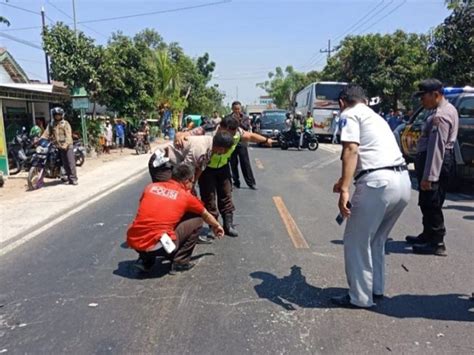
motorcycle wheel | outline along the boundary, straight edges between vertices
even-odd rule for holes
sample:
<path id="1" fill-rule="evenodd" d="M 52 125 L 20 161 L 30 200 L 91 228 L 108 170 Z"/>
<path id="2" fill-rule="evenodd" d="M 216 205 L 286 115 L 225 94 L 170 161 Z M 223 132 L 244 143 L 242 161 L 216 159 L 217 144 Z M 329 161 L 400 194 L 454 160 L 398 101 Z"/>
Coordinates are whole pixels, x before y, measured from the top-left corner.
<path id="1" fill-rule="evenodd" d="M 288 150 L 289 147 L 287 142 L 285 141 L 280 141 L 280 146 L 281 150 Z"/>
<path id="2" fill-rule="evenodd" d="M 83 153 L 82 152 L 80 153 L 76 153 L 75 156 L 75 165 L 79 167 L 83 165 L 85 161 L 85 157 Z"/>
<path id="3" fill-rule="evenodd" d="M 9 173 L 11 175 L 15 175 L 21 172 L 21 166 L 18 160 L 13 154 L 14 153 L 9 152 L 8 155 Z"/>
<path id="4" fill-rule="evenodd" d="M 30 168 L 28 175 L 28 186 L 30 190 L 34 190 L 38 189 L 42 187 L 44 182 L 44 168 L 34 166 Z"/>
<path id="5" fill-rule="evenodd" d="M 308 148 L 310 151 L 314 151 L 318 149 L 319 145 L 319 142 L 317 141 L 313 141 L 315 142 L 309 142 L 308 144 Z"/>

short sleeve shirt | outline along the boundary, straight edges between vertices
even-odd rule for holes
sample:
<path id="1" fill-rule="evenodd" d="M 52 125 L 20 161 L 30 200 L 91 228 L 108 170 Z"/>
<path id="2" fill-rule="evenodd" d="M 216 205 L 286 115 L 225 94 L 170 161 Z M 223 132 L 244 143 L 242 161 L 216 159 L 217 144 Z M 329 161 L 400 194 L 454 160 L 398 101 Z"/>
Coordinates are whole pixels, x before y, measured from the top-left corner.
<path id="1" fill-rule="evenodd" d="M 393 166 L 397 166 L 405 164 L 404 159 L 393 134 L 385 120 L 366 105 L 360 103 L 343 111 L 340 117 L 339 124 L 342 142 L 354 142 L 359 144 L 359 149 L 356 175 L 363 170 Z"/>
<path id="2" fill-rule="evenodd" d="M 173 240 L 177 240 L 174 230 L 184 215 L 188 212 L 200 215 L 205 211 L 204 205 L 199 199 L 183 188 L 181 184 L 173 180 L 165 182 L 153 183 L 148 185 L 143 192 L 135 219 L 129 227 L 127 233 L 127 243 L 131 248 L 141 251 L 145 251 L 153 249 L 159 241 L 162 235 L 166 232 Z"/>

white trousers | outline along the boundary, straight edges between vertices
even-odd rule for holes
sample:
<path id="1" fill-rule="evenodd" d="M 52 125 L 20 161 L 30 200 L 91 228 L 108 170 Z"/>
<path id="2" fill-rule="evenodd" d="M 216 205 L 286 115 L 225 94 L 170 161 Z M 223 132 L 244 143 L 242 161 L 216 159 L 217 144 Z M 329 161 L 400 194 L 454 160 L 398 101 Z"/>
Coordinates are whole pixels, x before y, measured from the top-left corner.
<path id="1" fill-rule="evenodd" d="M 348 219 L 344 234 L 344 248 L 345 268 L 349 289 L 349 293 L 352 303 L 360 307 L 369 307 L 374 305 L 372 294 L 380 295 L 384 293 L 385 277 L 385 265 L 384 261 L 385 251 L 385 243 L 393 227 L 407 205 L 411 195 L 411 182 L 407 171 L 397 172 L 390 170 L 380 170 L 368 174 L 358 179 L 352 201 L 351 217 Z"/>

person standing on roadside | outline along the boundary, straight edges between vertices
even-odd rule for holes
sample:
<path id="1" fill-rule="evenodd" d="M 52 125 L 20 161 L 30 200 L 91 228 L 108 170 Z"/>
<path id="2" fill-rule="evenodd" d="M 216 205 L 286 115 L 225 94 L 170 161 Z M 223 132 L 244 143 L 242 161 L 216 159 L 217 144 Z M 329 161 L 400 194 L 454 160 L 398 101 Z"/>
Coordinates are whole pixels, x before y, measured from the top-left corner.
<path id="1" fill-rule="evenodd" d="M 409 202 L 411 191 L 411 183 L 406 164 L 389 127 L 383 118 L 366 105 L 366 96 L 364 90 L 358 85 L 350 84 L 343 88 L 339 96 L 341 138 L 343 149 L 341 157 L 342 163 L 342 176 L 334 186 L 333 191 L 339 194 L 339 208 L 341 215 L 348 219 L 344 233 L 344 252 L 345 268 L 349 289 L 348 294 L 332 298 L 332 302 L 338 306 L 367 308 L 375 305 L 374 301 L 383 298 L 385 280 L 384 269 L 385 243 L 393 227 Z M 355 191 L 352 197 L 352 203 L 349 202 L 350 187 L 355 179 Z"/>
<path id="2" fill-rule="evenodd" d="M 61 107 L 56 107 L 51 110 L 52 119 L 43 133 L 41 137 L 52 141 L 55 146 L 59 149 L 60 157 L 67 176 L 67 181 L 72 185 L 78 185 L 78 180 L 76 172 L 75 158 L 74 156 L 73 145 L 72 130 L 69 122 L 64 119 L 64 111 Z"/>
<path id="3" fill-rule="evenodd" d="M 104 151 L 108 154 L 110 154 L 110 150 L 112 145 L 113 139 L 113 129 L 109 119 L 106 119 L 105 126 L 105 131 L 104 129 L 105 137 L 105 147 Z"/>
<path id="4" fill-rule="evenodd" d="M 123 120 L 117 120 L 115 126 L 116 145 L 120 148 L 120 153 L 121 151 L 122 153 L 125 140 L 125 130 L 124 123 L 121 121 Z"/>
<path id="5" fill-rule="evenodd" d="M 248 142 L 243 141 L 241 140 L 236 146 L 234 151 L 231 157 L 230 162 L 232 173 L 233 184 L 236 188 L 240 188 L 240 180 L 238 167 L 240 162 L 243 177 L 249 188 L 253 190 L 257 190 L 256 183 L 252 169 L 248 151 Z M 239 121 L 239 127 L 243 130 L 249 132 L 251 131 L 250 118 L 242 113 L 241 103 L 237 101 L 232 103 L 232 112 L 231 116 L 235 118 Z"/>
<path id="6" fill-rule="evenodd" d="M 442 208 L 446 195 L 446 190 L 455 165 L 454 146 L 457 137 L 459 125 L 459 118 L 456 108 L 444 98 L 442 83 L 436 79 L 428 79 L 421 82 L 418 91 L 414 96 L 419 97 L 424 108 L 433 111 L 426 121 L 417 144 L 417 155 L 415 163 L 415 169 L 419 186 L 419 198 L 418 202 L 423 216 L 422 222 L 424 231 L 418 236 L 407 236 L 406 240 L 409 244 L 413 244 L 413 252 L 417 254 L 428 254 L 440 256 L 446 256 L 446 248 L 444 242 L 446 231 Z"/>

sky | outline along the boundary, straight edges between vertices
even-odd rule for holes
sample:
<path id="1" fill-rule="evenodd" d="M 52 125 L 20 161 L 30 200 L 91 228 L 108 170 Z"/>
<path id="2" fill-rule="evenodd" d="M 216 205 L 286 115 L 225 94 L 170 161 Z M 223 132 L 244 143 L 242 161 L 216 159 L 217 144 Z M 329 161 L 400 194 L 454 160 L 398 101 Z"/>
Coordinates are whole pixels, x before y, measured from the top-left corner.
<path id="1" fill-rule="evenodd" d="M 226 103 L 237 99 L 246 104 L 254 103 L 266 92 L 256 87 L 257 83 L 265 81 L 269 72 L 277 66 L 285 67 L 292 64 L 299 71 L 320 70 L 325 66 L 327 55 L 319 51 L 328 48 L 328 39 L 335 45 L 348 34 L 353 35 L 369 33 L 391 33 L 398 29 L 408 32 L 425 33 L 443 21 L 449 14 L 442 0 L 376 0 L 372 1 L 338 0 L 327 1 L 311 0 L 195 0 L 189 1 L 154 0 L 75 0 L 78 28 L 101 44 L 106 44 L 111 33 L 119 30 L 130 37 L 145 28 L 153 28 L 162 35 L 166 42 L 178 42 L 189 56 L 197 57 L 207 52 L 216 64 L 213 81 L 226 96 Z M 41 47 L 41 17 L 39 13 L 44 5 L 48 25 L 60 21 L 72 24 L 72 0 L 0 0 L 0 15 L 10 20 L 11 26 L 0 25 L 0 47 L 6 47 L 26 72 L 31 79 L 46 80 L 44 54 L 41 50 L 2 36 L 6 35 Z M 148 15 L 105 21 L 102 19 L 146 13 Z"/>

